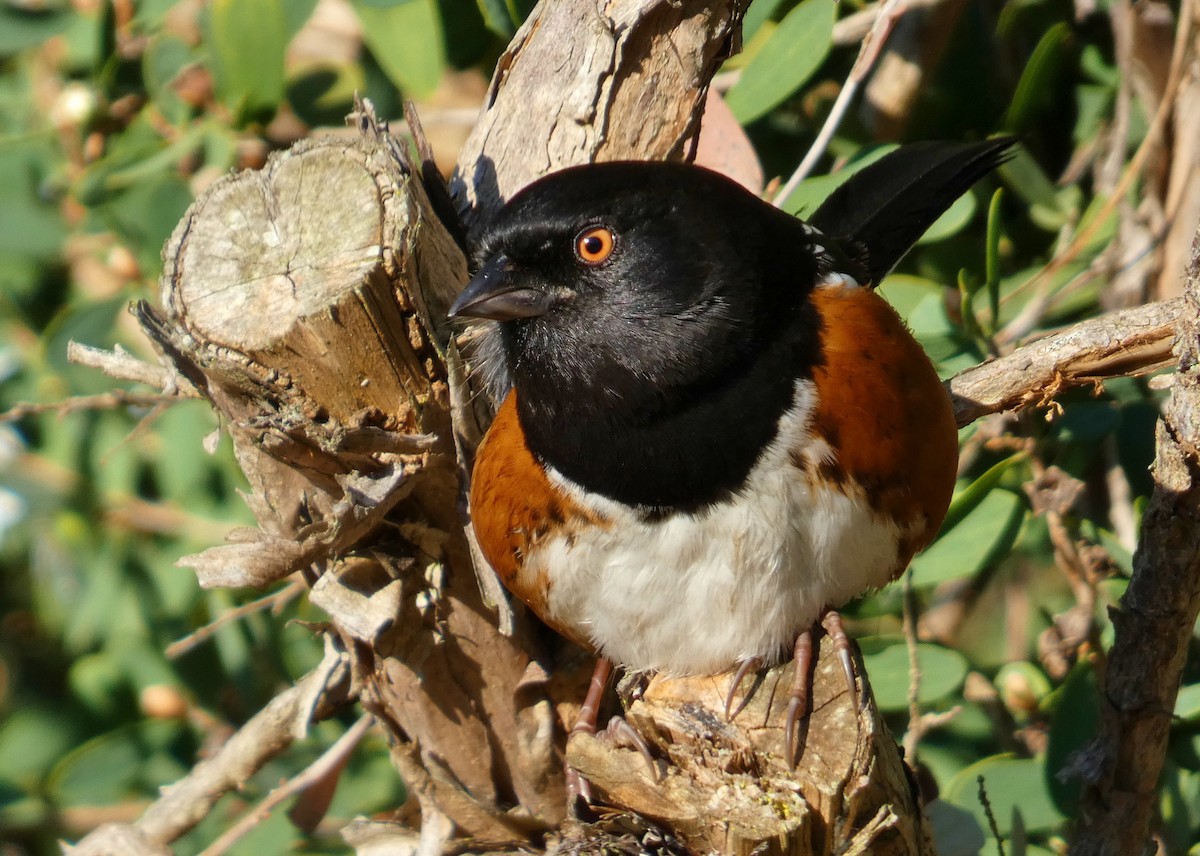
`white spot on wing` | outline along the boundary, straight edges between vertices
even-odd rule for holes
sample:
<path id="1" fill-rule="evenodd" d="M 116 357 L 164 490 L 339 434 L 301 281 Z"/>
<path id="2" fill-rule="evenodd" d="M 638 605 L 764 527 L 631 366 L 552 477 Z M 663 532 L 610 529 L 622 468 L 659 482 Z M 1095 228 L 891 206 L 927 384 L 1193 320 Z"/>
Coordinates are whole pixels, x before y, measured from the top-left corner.
<path id="1" fill-rule="evenodd" d="M 861 284 L 853 277 L 843 272 L 832 272 L 825 275 L 822 280 L 817 283 L 818 287 L 862 288 Z"/>

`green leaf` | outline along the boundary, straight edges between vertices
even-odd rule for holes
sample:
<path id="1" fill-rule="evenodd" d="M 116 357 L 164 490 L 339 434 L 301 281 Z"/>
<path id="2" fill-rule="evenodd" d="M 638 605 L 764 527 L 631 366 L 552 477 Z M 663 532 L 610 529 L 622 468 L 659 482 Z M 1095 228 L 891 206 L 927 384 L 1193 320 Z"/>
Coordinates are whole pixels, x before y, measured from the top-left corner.
<path id="1" fill-rule="evenodd" d="M 29 257 L 42 261 L 48 261 L 57 257 L 66 232 L 61 216 L 55 205 L 44 198 L 39 186 L 56 156 L 40 144 L 30 140 L 0 146 L 0 253 Z"/>
<path id="2" fill-rule="evenodd" d="M 118 802 L 131 795 L 137 779 L 142 753 L 130 729 L 121 729 L 87 742 L 66 756 L 55 769 L 48 783 L 50 792 L 63 806 L 98 806 Z"/>
<path id="3" fill-rule="evenodd" d="M 975 196 L 971 193 L 966 193 L 956 199 L 952 204 L 929 228 L 916 243 L 921 245 L 939 242 L 959 233 L 972 219 L 977 208 Z"/>
<path id="4" fill-rule="evenodd" d="M 1200 684 L 1189 684 L 1181 688 L 1178 692 L 1174 710 L 1177 718 L 1187 722 L 1195 722 L 1200 721 Z"/>
<path id="5" fill-rule="evenodd" d="M 987 798 L 1000 833 L 1005 838 L 1012 833 L 1013 809 L 1019 809 L 1026 830 L 1031 833 L 1049 832 L 1061 825 L 1065 818 L 1055 805 L 1046 787 L 1044 763 L 1039 759 L 1019 759 L 1006 755 L 998 755 L 983 760 L 961 771 L 942 792 L 943 798 L 972 813 L 982 828 L 988 829 L 988 819 L 979 799 L 978 778 L 982 775 Z"/>
<path id="6" fill-rule="evenodd" d="M 744 43 L 749 42 L 764 24 L 768 23 L 781 4 L 782 0 L 753 0 L 745 14 L 742 23 L 742 34 Z"/>
<path id="7" fill-rule="evenodd" d="M 945 361 L 963 352 L 967 344 L 960 329 L 949 319 L 940 289 L 917 304 L 905 318 L 914 336 L 938 368 L 940 377 L 944 375 Z M 971 359 L 971 365 L 979 361 Z"/>
<path id="8" fill-rule="evenodd" d="M 48 790 L 60 804 L 68 806 L 112 804 L 139 793 L 147 762 L 152 758 L 155 750 L 169 742 L 179 729 L 177 724 L 164 721 L 143 721 L 116 729 L 93 739 L 67 754 L 55 767 L 47 782 Z"/>
<path id="9" fill-rule="evenodd" d="M 999 171 L 1006 183 L 1017 195 L 1030 204 L 1029 216 L 1037 226 L 1048 231 L 1057 231 L 1066 222 L 1070 212 L 1063 205 L 1057 189 L 1040 166 L 1023 146 L 1015 149 L 1012 157 L 999 167 Z"/>
<path id="10" fill-rule="evenodd" d="M 911 565 L 914 586 L 930 586 L 951 580 L 972 577 L 1008 552 L 1015 540 L 1025 516 L 1025 505 L 1017 495 L 1007 490 L 997 489 L 989 492 L 972 511 L 966 514 L 963 519 L 943 534 L 926 550 L 915 557 Z"/>
<path id="11" fill-rule="evenodd" d="M 859 640 L 868 677 L 879 709 L 884 712 L 907 711 L 910 669 L 907 647 L 903 641 L 895 641 L 893 637 L 867 637 Z M 917 643 L 917 659 L 922 674 L 917 696 L 919 704 L 930 704 L 946 697 L 961 687 L 968 670 L 967 660 L 956 651 L 929 643 Z"/>
<path id="12" fill-rule="evenodd" d="M 998 486 L 1002 478 L 1013 465 L 1026 457 L 1023 453 L 1017 453 L 996 463 L 964 489 L 955 493 L 943 521 L 941 529 L 942 533 L 947 532 L 957 525 L 965 516 L 978 507 L 983 500 Z"/>
<path id="13" fill-rule="evenodd" d="M 157 35 L 150 40 L 142 57 L 142 71 L 148 94 L 155 100 L 162 100 L 167 89 L 185 67 L 193 61 L 191 47 L 183 39 L 166 33 Z"/>
<path id="14" fill-rule="evenodd" d="M 805 0 L 787 14 L 755 57 L 746 66 L 737 82 L 726 95 L 726 102 L 738 120 L 745 124 L 763 116 L 798 90 L 822 65 L 832 45 L 832 30 L 836 15 L 836 8 L 832 0 Z"/>
<path id="15" fill-rule="evenodd" d="M 1075 813 L 1079 801 L 1081 785 L 1078 773 L 1068 773 L 1073 755 L 1093 740 L 1098 732 L 1100 693 L 1094 668 L 1088 663 L 1082 661 L 1073 668 L 1062 687 L 1048 699 L 1053 705 L 1045 759 L 1046 784 L 1058 809 L 1069 815 Z"/>
<path id="16" fill-rule="evenodd" d="M 1036 112 L 1042 108 L 1053 95 L 1052 90 L 1071 39 L 1071 31 L 1067 22 L 1059 22 L 1046 31 L 1026 63 L 1005 118 L 1005 129 L 1014 132 L 1025 129 L 1031 122 Z"/>
<path id="17" fill-rule="evenodd" d="M 940 301 L 943 289 L 941 285 L 930 280 L 908 274 L 891 274 L 875 291 L 886 299 L 911 328 L 909 318 L 919 304 L 928 299 Z"/>
<path id="18" fill-rule="evenodd" d="M 783 209 L 798 216 L 803 217 L 817 208 L 829 195 L 857 172 L 896 149 L 896 145 L 881 145 L 861 152 L 850 162 L 835 172 L 825 175 L 808 178 L 801 182 L 782 204 Z"/>
<path id="19" fill-rule="evenodd" d="M 436 3 L 432 0 L 407 0 L 385 8 L 359 0 L 355 0 L 354 7 L 363 26 L 363 37 L 373 56 L 392 82 L 409 98 L 427 97 L 437 87 L 445 65 L 442 26 Z"/>
<path id="20" fill-rule="evenodd" d="M 27 705 L 8 714 L 0 725 L 0 769 L 7 780 L 27 788 L 36 788 L 58 758 L 78 741 L 76 725 L 65 719 L 61 711 L 49 706 Z"/>
<path id="21" fill-rule="evenodd" d="M 100 211 L 110 226 L 135 253 L 143 270 L 158 272 L 161 268 L 161 249 L 193 200 L 190 188 L 179 176 L 164 171 L 141 180 L 110 200 Z"/>
<path id="22" fill-rule="evenodd" d="M 478 9 L 488 29 L 505 38 L 509 38 L 515 33 L 517 25 L 510 13 L 510 6 L 503 0 L 477 0 Z"/>
<path id="23" fill-rule="evenodd" d="M 986 842 L 983 831 L 973 814 L 945 800 L 934 800 L 924 807 L 934 833 L 935 852 L 940 856 L 977 856 Z M 922 748 L 922 761 L 926 757 Z"/>
<path id="24" fill-rule="evenodd" d="M 213 68 L 217 91 L 221 98 L 235 113 L 238 122 L 270 119 L 284 97 L 284 57 L 287 41 L 287 20 L 281 0 L 213 0 L 208 18 L 210 43 L 213 50 Z"/>
<path id="25" fill-rule="evenodd" d="M 7 57 L 24 49 L 38 45 L 67 29 L 71 22 L 71 13 L 64 11 L 35 11 L 16 8 L 13 3 L 0 4 L 0 57 Z"/>
<path id="26" fill-rule="evenodd" d="M 986 267 L 985 284 L 989 300 L 991 332 L 995 332 L 1000 326 L 1000 279 L 999 262 L 1000 228 L 1000 206 L 1003 195 L 1003 188 L 998 188 L 992 196 L 988 212 L 985 269 Z"/>
<path id="27" fill-rule="evenodd" d="M 122 694 L 127 694 L 128 686 L 122 673 L 120 663 L 106 651 L 81 657 L 72 664 L 68 676 L 69 683 L 74 694 L 93 715 L 99 717 L 110 717 L 117 713 Z"/>
<path id="28" fill-rule="evenodd" d="M 282 7 L 284 18 L 285 39 L 288 41 L 299 32 L 308 21 L 317 5 L 318 0 L 284 0 Z"/>

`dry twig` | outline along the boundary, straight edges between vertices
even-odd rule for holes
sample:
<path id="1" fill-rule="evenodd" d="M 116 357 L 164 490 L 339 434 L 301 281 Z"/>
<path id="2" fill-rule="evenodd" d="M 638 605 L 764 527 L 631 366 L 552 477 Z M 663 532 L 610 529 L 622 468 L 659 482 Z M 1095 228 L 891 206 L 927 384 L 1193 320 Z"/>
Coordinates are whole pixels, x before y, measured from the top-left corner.
<path id="1" fill-rule="evenodd" d="M 221 628 L 234 621 L 251 614 L 264 610 L 270 610 L 273 615 L 278 613 L 284 605 L 297 597 L 307 589 L 304 583 L 294 580 L 278 590 L 259 598 L 226 611 L 210 622 L 167 646 L 164 652 L 168 659 L 175 659 L 192 650 L 215 635 Z"/>
<path id="2" fill-rule="evenodd" d="M 323 664 L 276 697 L 227 741 L 215 755 L 196 764 L 187 776 L 164 791 L 163 795 L 130 827 L 122 827 L 130 838 L 143 842 L 147 850 L 130 852 L 165 852 L 161 847 L 182 835 L 202 820 L 225 793 L 238 787 L 264 764 L 281 753 L 293 742 L 297 716 L 305 720 L 327 716 L 348 701 L 352 690 L 347 666 L 336 657 L 331 664 Z M 75 856 L 112 856 L 112 825 L 89 835 L 70 851 Z M 313 710 L 310 701 L 315 692 L 320 702 Z"/>
<path id="3" fill-rule="evenodd" d="M 369 714 L 361 717 L 315 761 L 299 774 L 273 790 L 267 797 L 210 845 L 199 856 L 220 856 L 255 827 L 267 819 L 275 808 L 289 798 L 300 793 L 338 768 L 344 765 L 349 755 L 360 742 L 374 723 L 374 718 Z"/>
<path id="4" fill-rule="evenodd" d="M 864 38 L 857 58 L 827 118 L 812 145 L 799 165 L 775 196 L 774 204 L 781 206 L 796 188 L 810 173 L 825 151 L 859 89 L 873 67 L 897 22 L 909 8 L 908 0 L 884 0 L 880 4 L 869 31 Z"/>

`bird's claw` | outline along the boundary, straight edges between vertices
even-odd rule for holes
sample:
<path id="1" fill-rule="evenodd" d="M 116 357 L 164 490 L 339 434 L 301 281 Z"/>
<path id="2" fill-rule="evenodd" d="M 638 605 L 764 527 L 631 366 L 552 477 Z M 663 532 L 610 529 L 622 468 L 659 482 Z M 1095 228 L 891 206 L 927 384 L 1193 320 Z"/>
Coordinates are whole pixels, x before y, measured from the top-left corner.
<path id="1" fill-rule="evenodd" d="M 760 669 L 763 663 L 762 657 L 750 657 L 739 662 L 738 667 L 735 672 L 725 698 L 724 709 L 726 720 L 730 722 L 744 709 L 749 702 L 752 694 L 752 690 L 746 693 L 735 709 L 733 706 L 736 693 L 748 673 Z"/>
<path id="2" fill-rule="evenodd" d="M 794 648 L 794 672 L 785 725 L 785 755 L 790 770 L 795 770 L 804 741 L 796 739 L 801 719 L 810 712 L 810 691 L 813 681 L 814 648 L 812 628 L 801 632 L 797 637 Z M 851 704 L 856 714 L 861 711 L 861 700 L 858 692 L 851 643 L 844 629 L 840 614 L 834 610 L 829 610 L 822 617 L 820 622 L 830 641 L 842 667 Z"/>

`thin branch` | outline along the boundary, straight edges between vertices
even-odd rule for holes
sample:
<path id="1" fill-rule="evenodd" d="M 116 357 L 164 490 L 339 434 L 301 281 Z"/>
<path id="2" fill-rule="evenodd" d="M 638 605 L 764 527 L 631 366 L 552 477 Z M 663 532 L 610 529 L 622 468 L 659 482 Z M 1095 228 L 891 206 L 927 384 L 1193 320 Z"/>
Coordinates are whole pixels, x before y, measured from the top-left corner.
<path id="1" fill-rule="evenodd" d="M 150 407 L 178 400 L 179 396 L 173 394 L 153 393 L 144 393 L 122 390 L 113 390 L 107 393 L 72 397 L 60 401 L 45 403 L 18 403 L 6 411 L 0 413 L 0 423 L 16 421 L 31 416 L 46 413 L 56 413 L 62 416 L 82 410 L 107 410 L 125 406 L 142 407 Z"/>
<path id="2" fill-rule="evenodd" d="M 979 802 L 983 808 L 992 834 L 996 844 L 998 856 L 1005 856 L 1005 851 L 994 812 L 987 794 L 985 776 L 977 775 L 977 794 Z"/>
<path id="3" fill-rule="evenodd" d="M 188 380 L 170 368 L 145 362 L 134 357 L 118 345 L 112 351 L 96 348 L 72 341 L 67 344 L 67 359 L 75 364 L 94 368 L 115 379 L 136 382 L 162 391 L 166 396 L 177 397 L 200 398 L 200 394 Z"/>
<path id="4" fill-rule="evenodd" d="M 911 766 L 915 766 L 919 743 L 926 733 L 951 721 L 961 712 L 961 705 L 956 705 L 945 711 L 921 713 L 919 702 L 919 691 L 922 675 L 919 662 L 917 623 L 917 604 L 912 581 L 912 569 L 905 574 L 903 590 L 903 629 L 909 663 L 909 683 L 908 692 L 909 724 L 902 742 L 906 762 Z"/>
<path id="5" fill-rule="evenodd" d="M 214 636 L 221 628 L 234 621 L 263 610 L 269 610 L 276 615 L 284 605 L 297 597 L 307 589 L 303 582 L 293 581 L 276 591 L 255 600 L 226 611 L 212 621 L 167 646 L 164 653 L 168 659 L 176 659 Z"/>
<path id="6" fill-rule="evenodd" d="M 911 567 L 905 574 L 903 588 L 903 606 L 902 623 L 909 665 L 909 684 L 908 691 L 909 725 L 903 740 L 906 761 L 911 765 L 915 765 L 917 747 L 921 737 L 919 726 L 922 718 L 919 703 L 919 693 L 921 674 L 918 652 L 917 623 L 917 604 L 912 580 L 913 573 Z"/>
<path id="7" fill-rule="evenodd" d="M 1133 561 L 1133 574 L 1118 606 L 1110 612 L 1116 636 L 1107 660 L 1100 706 L 1101 723 L 1097 739 L 1075 757 L 1072 769 L 1084 782 L 1079 824 L 1071 852 L 1083 856 L 1104 856 L 1144 852 L 1158 808 L 1158 783 L 1171 733 L 1174 706 L 1200 606 L 1200 556 L 1195 547 L 1200 534 L 1200 381 L 1195 368 L 1200 358 L 1200 235 L 1196 233 L 1177 339 L 1179 371 L 1157 428 L 1154 488 L 1143 518 L 1141 541 Z"/>
<path id="8" fill-rule="evenodd" d="M 262 801 L 202 852 L 199 856 L 221 856 L 241 838 L 269 817 L 274 808 L 289 798 L 302 792 L 312 785 L 328 776 L 337 768 L 345 764 L 348 757 L 374 723 L 374 717 L 368 714 L 363 716 L 315 761 L 299 774 L 276 788 Z"/>
<path id="9" fill-rule="evenodd" d="M 1079 324 L 1021 347 L 1007 355 L 963 371 L 947 382 L 958 425 L 962 427 L 987 414 L 1029 406 L 1045 406 L 1066 389 L 1079 386 L 1096 386 L 1105 379 L 1142 374 L 1170 365 L 1175 323 L 1186 310 L 1184 299 L 1180 298 L 1108 314 Z"/>
<path id="10" fill-rule="evenodd" d="M 277 696 L 245 724 L 211 757 L 197 763 L 187 776 L 163 791 L 162 796 L 130 827 L 121 827 L 149 845 L 161 845 L 177 839 L 206 817 L 218 800 L 226 793 L 239 787 L 256 771 L 287 748 L 294 740 L 293 728 L 296 717 L 314 718 L 327 716 L 349 701 L 349 669 L 343 660 L 327 669 L 324 663 Z M 113 851 L 109 847 L 113 830 L 111 825 L 84 838 L 71 852 L 77 856 L 109 856 Z M 320 703 L 315 711 L 310 709 L 309 700 L 313 691 L 320 692 Z"/>
<path id="11" fill-rule="evenodd" d="M 774 204 L 781 207 L 796 188 L 810 173 L 824 153 L 859 89 L 882 52 L 883 47 L 898 21 L 910 7 L 907 0 L 882 0 L 870 30 L 863 41 L 857 58 L 825 122 L 809 150 L 793 174 L 775 196 Z"/>

